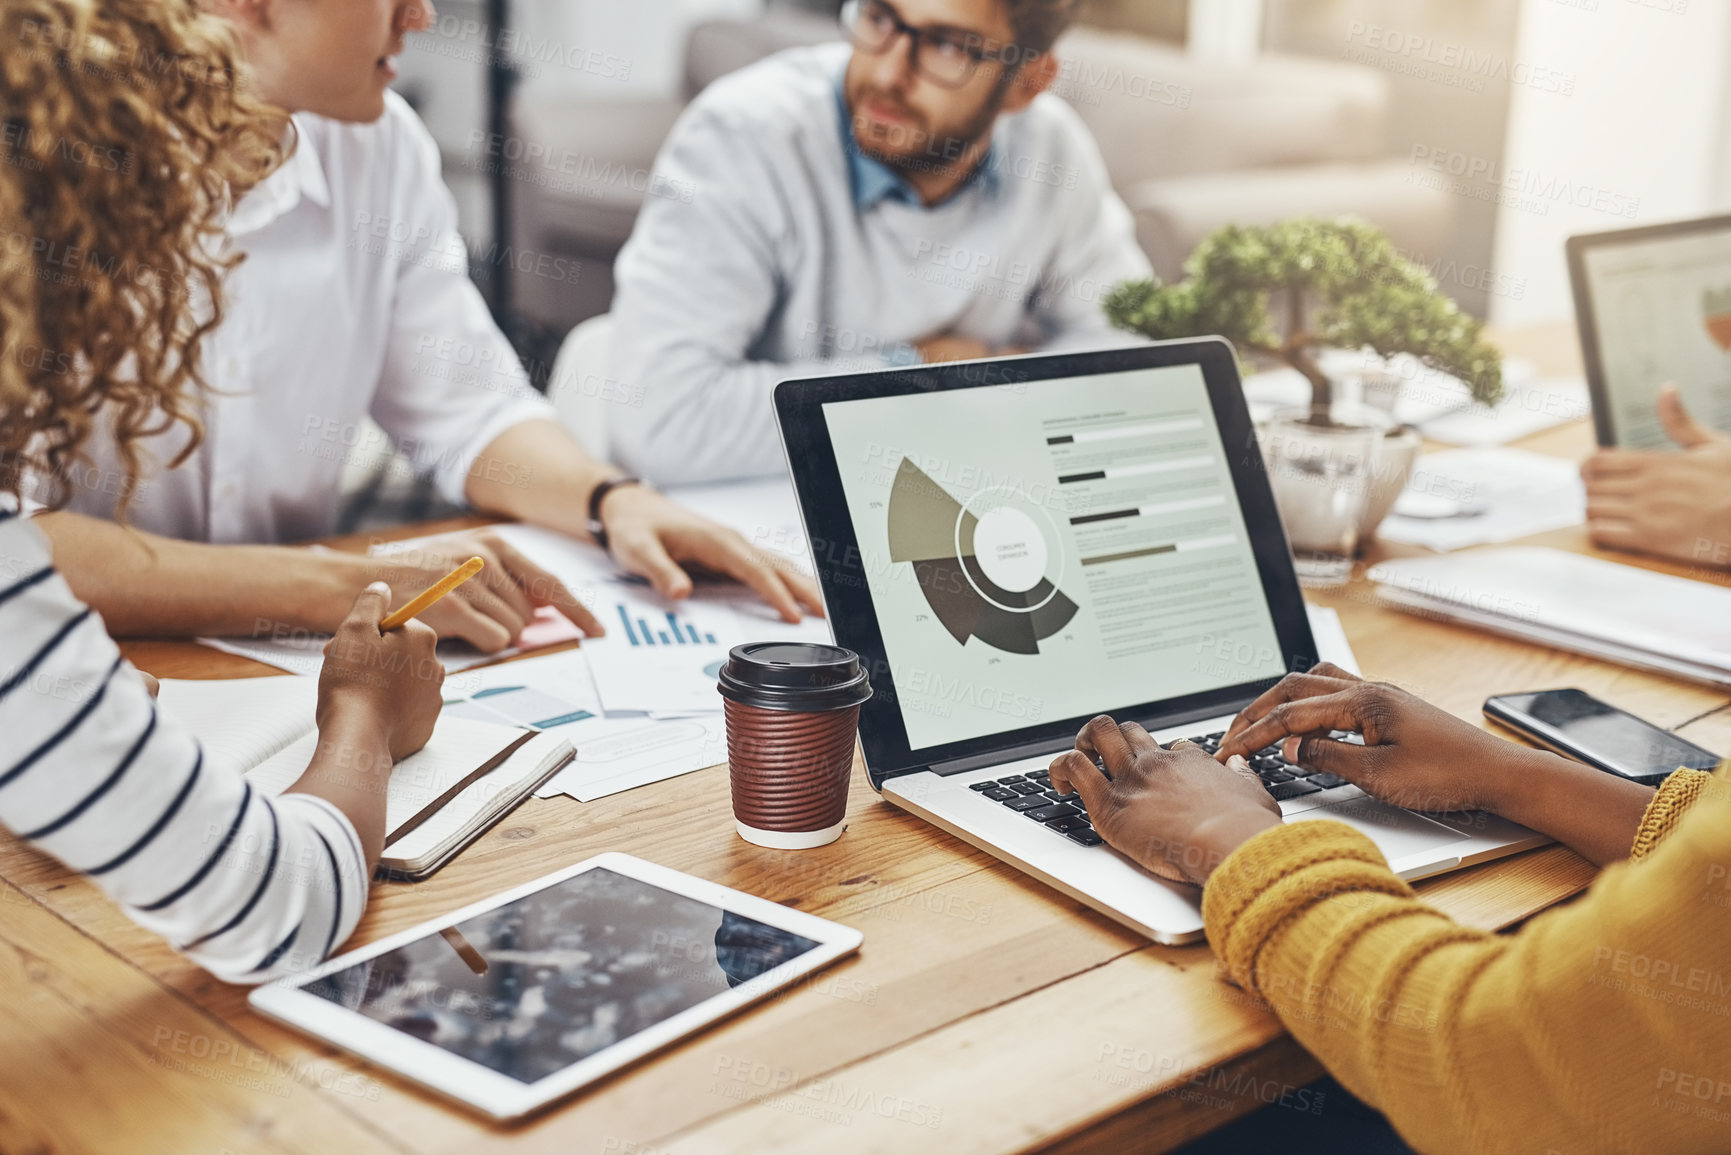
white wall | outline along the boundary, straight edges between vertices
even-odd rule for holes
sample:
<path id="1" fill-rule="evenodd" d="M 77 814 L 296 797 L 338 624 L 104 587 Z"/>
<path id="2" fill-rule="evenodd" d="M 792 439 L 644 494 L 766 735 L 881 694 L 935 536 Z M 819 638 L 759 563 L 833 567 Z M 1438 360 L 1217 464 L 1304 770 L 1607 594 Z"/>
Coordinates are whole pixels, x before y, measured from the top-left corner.
<path id="1" fill-rule="evenodd" d="M 1573 317 L 1563 245 L 1569 234 L 1616 229 L 1719 211 L 1729 203 L 1726 84 L 1731 62 L 1731 7 L 1722 0 L 1522 0 L 1516 62 L 1546 79 L 1514 88 L 1507 145 L 1493 191 L 1501 195 L 1494 257 L 1498 277 L 1524 279 L 1526 290 L 1520 297 L 1498 296 L 1492 300 L 1491 321 L 1505 327 L 1552 322 Z"/>
<path id="2" fill-rule="evenodd" d="M 1188 52 L 1197 59 L 1226 64 L 1246 64 L 1255 58 L 1262 46 L 1264 7 L 1263 0 L 1188 0 Z"/>

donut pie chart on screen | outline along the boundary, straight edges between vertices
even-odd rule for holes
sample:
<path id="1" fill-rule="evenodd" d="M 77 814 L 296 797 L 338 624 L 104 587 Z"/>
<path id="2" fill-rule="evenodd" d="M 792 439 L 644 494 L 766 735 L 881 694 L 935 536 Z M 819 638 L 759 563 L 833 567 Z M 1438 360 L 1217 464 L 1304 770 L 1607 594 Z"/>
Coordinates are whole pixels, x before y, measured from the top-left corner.
<path id="1" fill-rule="evenodd" d="M 972 638 L 1006 653 L 1039 654 L 1039 642 L 1063 630 L 1079 610 L 1058 588 L 1064 562 L 1057 527 L 1048 513 L 1008 487 L 983 489 L 963 504 L 908 459 L 903 458 L 892 488 L 887 517 L 891 561 L 910 564 L 934 617 L 962 645 Z"/>

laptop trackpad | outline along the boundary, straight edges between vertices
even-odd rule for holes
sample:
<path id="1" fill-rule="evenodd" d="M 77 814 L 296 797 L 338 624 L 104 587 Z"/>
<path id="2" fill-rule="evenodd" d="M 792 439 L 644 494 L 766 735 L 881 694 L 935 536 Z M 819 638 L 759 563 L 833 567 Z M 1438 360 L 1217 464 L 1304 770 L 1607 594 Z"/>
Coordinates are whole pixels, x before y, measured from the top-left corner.
<path id="1" fill-rule="evenodd" d="M 1453 828 L 1367 797 L 1362 797 L 1300 812 L 1289 816 L 1289 821 L 1328 818 L 1343 822 L 1360 830 L 1377 843 L 1385 858 L 1391 863 L 1414 854 L 1428 852 L 1465 840 L 1466 836 Z"/>

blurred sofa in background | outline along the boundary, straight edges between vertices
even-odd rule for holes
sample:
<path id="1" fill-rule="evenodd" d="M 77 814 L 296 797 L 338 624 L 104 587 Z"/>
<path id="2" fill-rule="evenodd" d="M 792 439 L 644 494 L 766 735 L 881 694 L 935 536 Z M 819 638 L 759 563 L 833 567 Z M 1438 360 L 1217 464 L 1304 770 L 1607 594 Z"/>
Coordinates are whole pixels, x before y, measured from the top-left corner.
<path id="1" fill-rule="evenodd" d="M 1057 49 L 1064 68 L 1055 91 L 1074 106 L 1097 138 L 1116 187 L 1136 216 L 1139 240 L 1163 279 L 1177 278 L 1187 254 L 1212 230 L 1226 223 L 1261 224 L 1296 215 L 1358 215 L 1382 227 L 1410 255 L 1433 256 L 1446 244 L 1452 223 L 1452 200 L 1445 192 L 1409 182 L 1411 164 L 1384 154 L 1390 101 L 1387 77 L 1372 68 L 1308 57 L 1266 54 L 1239 66 L 1196 60 L 1175 44 L 1082 26 L 1066 36 Z M 583 264 L 576 284 L 518 272 L 513 285 L 513 306 L 534 323 L 559 333 L 611 307 L 613 262 L 653 186 L 649 175 L 659 148 L 685 105 L 715 79 L 785 48 L 837 39 L 833 20 L 784 10 L 757 19 L 707 22 L 694 28 L 686 48 L 682 91 L 676 99 L 597 100 L 520 94 L 510 109 L 510 135 L 556 159 L 548 180 L 510 181 L 513 247 Z"/>

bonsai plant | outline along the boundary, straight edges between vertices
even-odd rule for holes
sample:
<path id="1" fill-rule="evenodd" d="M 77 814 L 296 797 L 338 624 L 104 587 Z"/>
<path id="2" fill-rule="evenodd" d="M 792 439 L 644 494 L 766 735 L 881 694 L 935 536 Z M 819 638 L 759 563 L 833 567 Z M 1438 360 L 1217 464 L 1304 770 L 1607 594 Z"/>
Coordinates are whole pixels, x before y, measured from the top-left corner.
<path id="1" fill-rule="evenodd" d="M 1113 324 L 1158 340 L 1216 334 L 1232 342 L 1241 354 L 1264 354 L 1289 364 L 1311 383 L 1310 424 L 1326 427 L 1335 425 L 1333 385 L 1315 359 L 1321 347 L 1368 348 L 1385 357 L 1404 353 L 1467 382 L 1475 400 L 1492 405 L 1503 395 L 1500 356 L 1481 337 L 1482 324 L 1441 293 L 1424 268 L 1400 255 L 1385 234 L 1368 223 L 1301 218 L 1265 227 L 1225 226 L 1206 238 L 1186 264 L 1186 280 L 1172 285 L 1143 280 L 1120 285 L 1108 294 L 1104 306 Z M 1279 310 L 1279 329 L 1270 309 Z"/>

